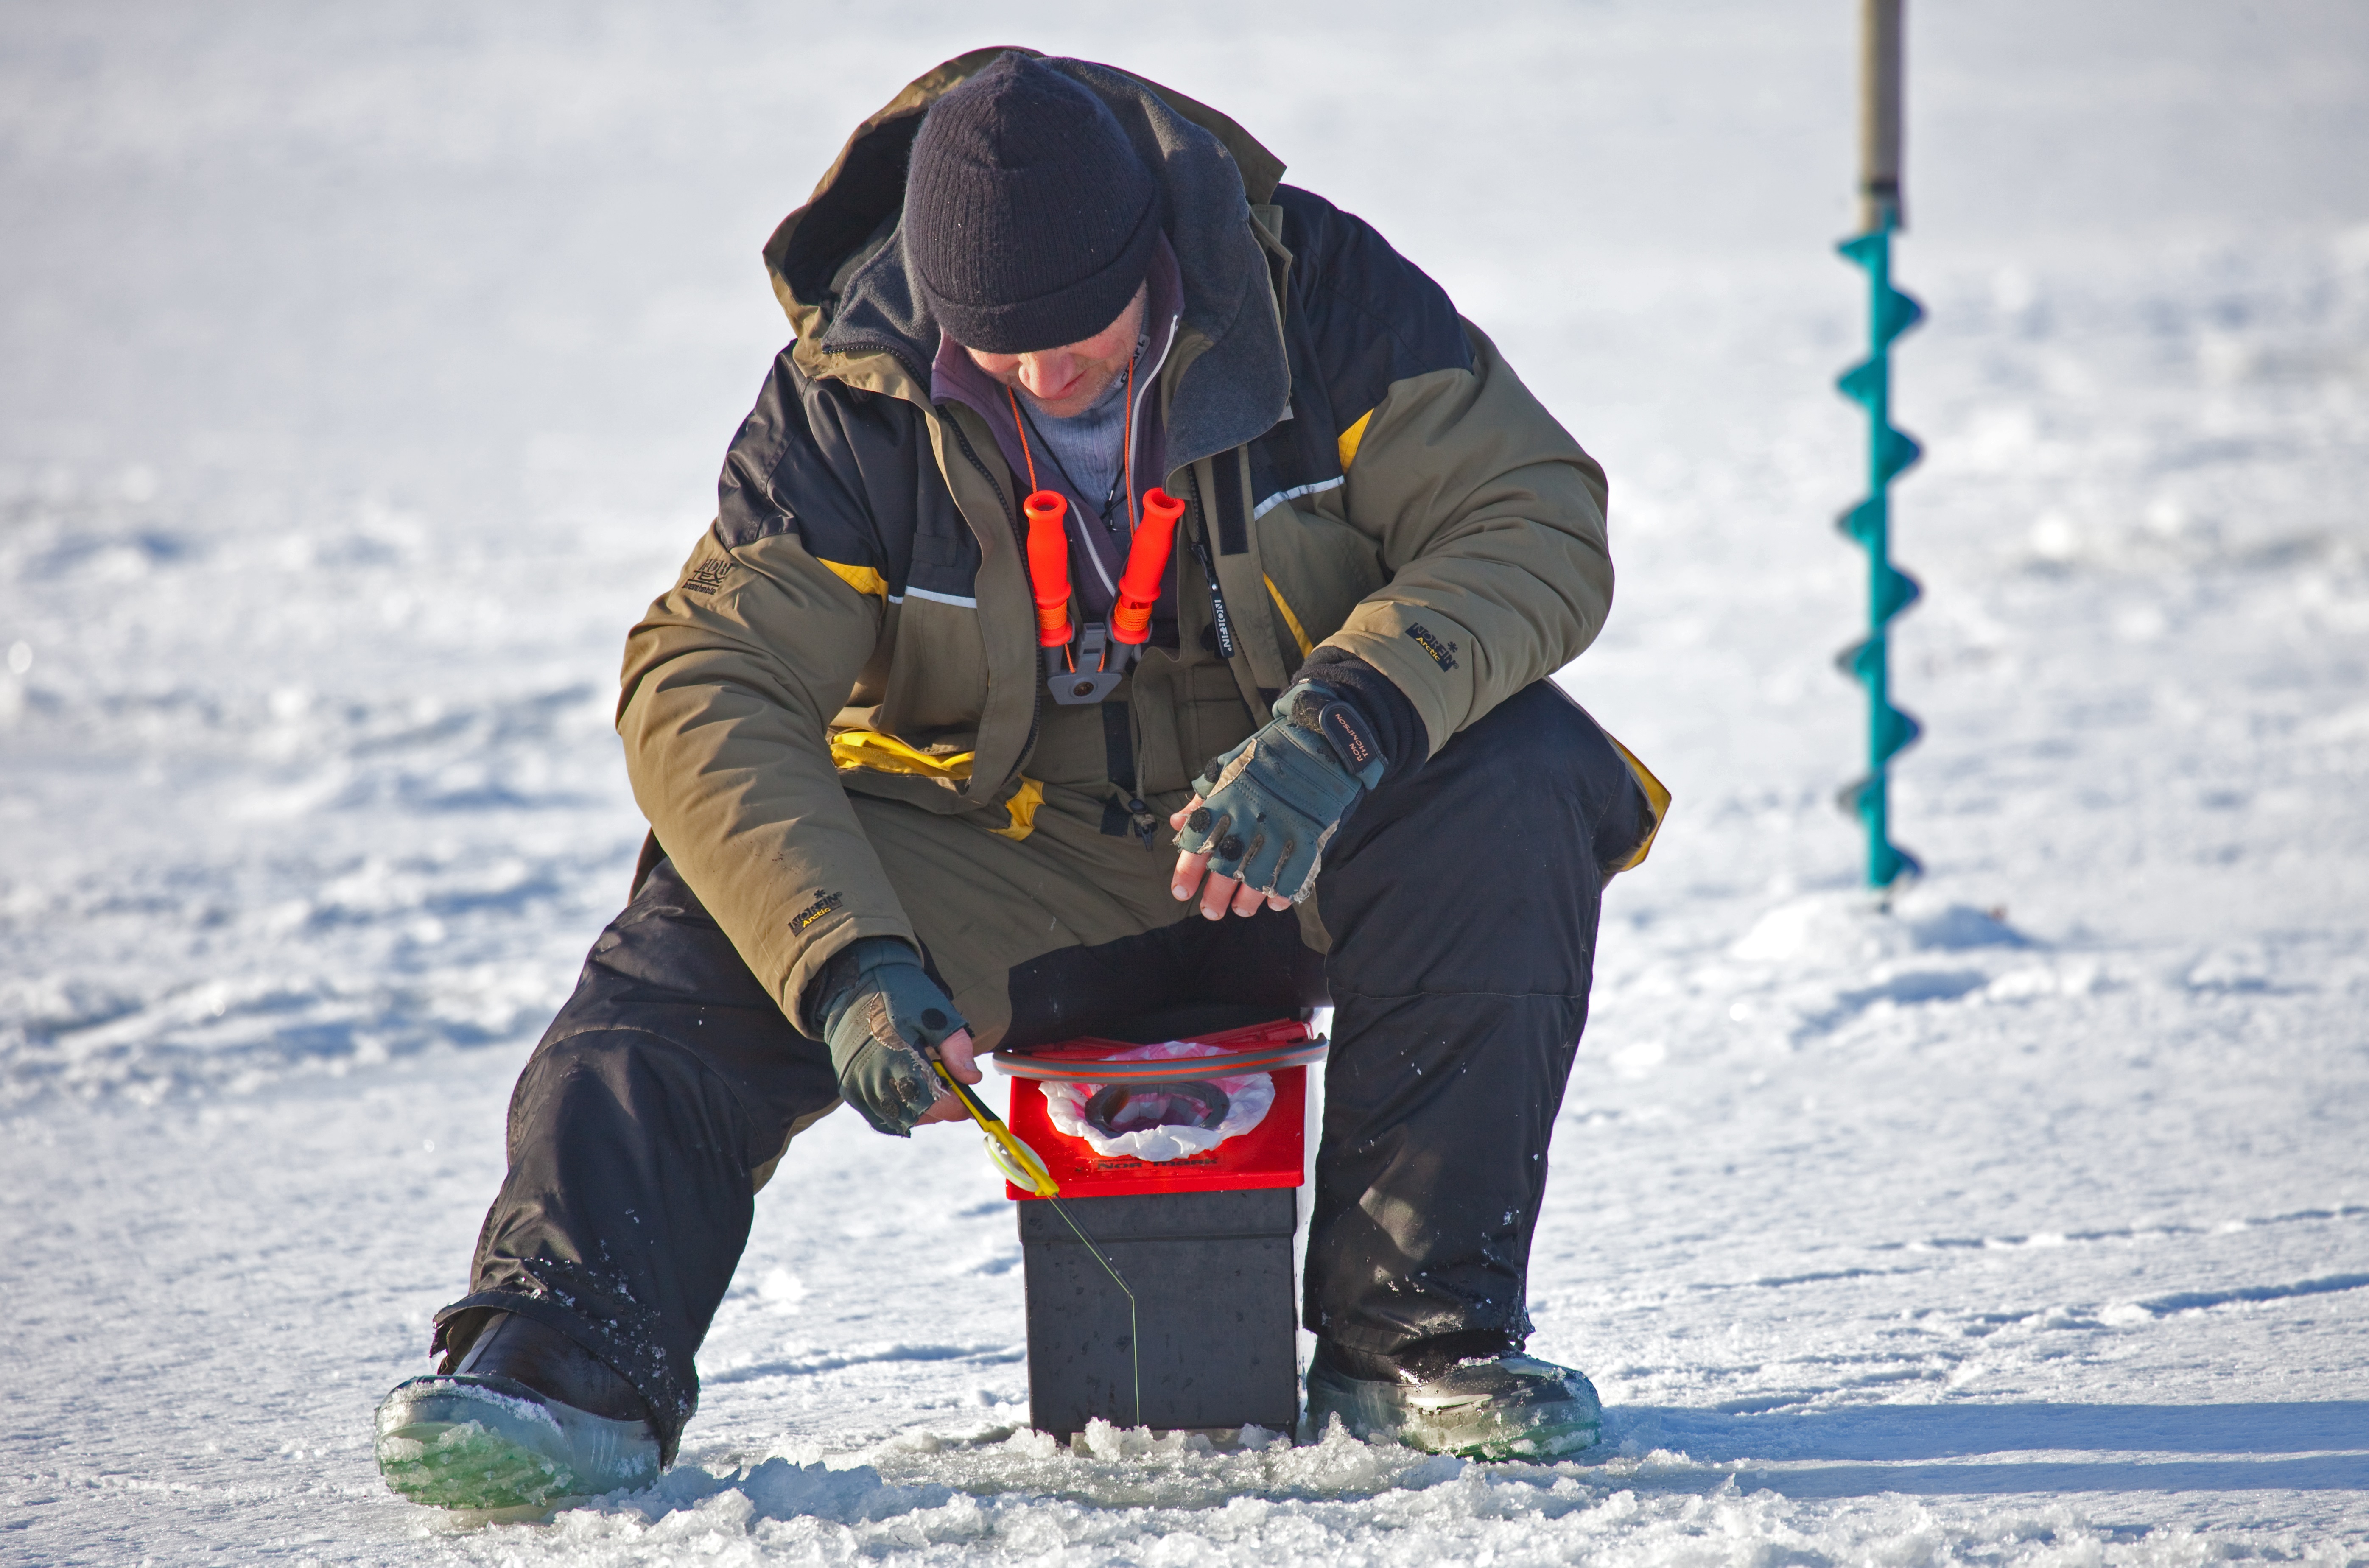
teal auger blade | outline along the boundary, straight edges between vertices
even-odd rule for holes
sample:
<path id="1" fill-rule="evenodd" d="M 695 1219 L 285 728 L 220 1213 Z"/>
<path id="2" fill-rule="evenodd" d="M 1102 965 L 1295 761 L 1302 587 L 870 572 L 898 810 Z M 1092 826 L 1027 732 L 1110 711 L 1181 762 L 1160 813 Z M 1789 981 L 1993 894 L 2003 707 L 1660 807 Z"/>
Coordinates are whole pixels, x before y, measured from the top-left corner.
<path id="1" fill-rule="evenodd" d="M 1872 498 L 1859 503 L 1837 516 L 1836 521 L 1837 530 L 1863 547 L 1872 550 L 1884 534 L 1888 521 L 1885 503 L 1881 498 Z"/>
<path id="2" fill-rule="evenodd" d="M 1834 662 L 1838 672 L 1848 679 L 1867 681 L 1883 669 L 1885 654 L 1883 640 L 1878 636 L 1871 636 L 1844 647 L 1835 657 Z"/>
<path id="3" fill-rule="evenodd" d="M 1838 252 L 1870 276 L 1870 355 L 1839 375 L 1837 389 L 1866 410 L 1869 422 L 1869 495 L 1837 518 L 1837 528 L 1869 556 L 1869 635 L 1840 652 L 1836 664 L 1868 692 L 1868 773 L 1841 791 L 1837 804 L 1865 825 L 1868 884 L 1878 888 L 1921 869 L 1914 857 L 1890 841 L 1887 763 L 1921 733 L 1917 720 L 1891 703 L 1887 625 L 1921 596 L 1919 584 L 1891 563 L 1889 486 L 1922 455 L 1917 441 L 1890 423 L 1890 344 L 1924 318 L 1921 304 L 1891 284 L 1892 224 L 1888 223 L 1839 244 Z"/>
<path id="4" fill-rule="evenodd" d="M 1839 243 L 1837 247 L 1840 254 L 1863 269 L 1873 272 L 1880 267 L 1888 270 L 1889 254 L 1889 231 L 1883 229 L 1876 229 Z"/>
<path id="5" fill-rule="evenodd" d="M 1874 463 L 1880 484 L 1886 484 L 1921 458 L 1923 448 L 1911 437 L 1886 422 L 1877 425 L 1871 437 L 1875 455 Z"/>
<path id="6" fill-rule="evenodd" d="M 1871 826 L 1882 821 L 1887 813 L 1887 781 L 1881 775 L 1865 775 L 1838 790 L 1836 802 L 1842 812 Z M 1886 840 L 1883 844 L 1883 880 L 1875 886 L 1886 886 L 1902 876 L 1920 876 L 1924 866 L 1917 857 Z"/>
<path id="7" fill-rule="evenodd" d="M 1877 296 L 1877 330 L 1880 345 L 1885 347 L 1923 320 L 1925 314 L 1920 303 L 1911 296 L 1891 286 L 1887 282 Z"/>
<path id="8" fill-rule="evenodd" d="M 1878 714 L 1871 732 L 1871 751 L 1876 758 L 1885 762 L 1913 743 L 1922 735 L 1921 727 L 1912 715 L 1887 704 Z"/>
<path id="9" fill-rule="evenodd" d="M 1912 853 L 1888 841 L 1883 846 L 1883 858 L 1881 864 L 1883 874 L 1883 886 L 1888 886 L 1905 877 L 1912 878 L 1923 875 L 1924 864 Z"/>
<path id="10" fill-rule="evenodd" d="M 1877 357 L 1853 366 L 1837 378 L 1836 385 L 1844 395 L 1871 410 L 1888 403 L 1888 358 Z"/>
<path id="11" fill-rule="evenodd" d="M 1921 588 L 1915 578 L 1891 567 L 1888 562 L 1882 564 L 1871 596 L 1874 617 L 1879 623 L 1888 623 L 1921 597 Z"/>

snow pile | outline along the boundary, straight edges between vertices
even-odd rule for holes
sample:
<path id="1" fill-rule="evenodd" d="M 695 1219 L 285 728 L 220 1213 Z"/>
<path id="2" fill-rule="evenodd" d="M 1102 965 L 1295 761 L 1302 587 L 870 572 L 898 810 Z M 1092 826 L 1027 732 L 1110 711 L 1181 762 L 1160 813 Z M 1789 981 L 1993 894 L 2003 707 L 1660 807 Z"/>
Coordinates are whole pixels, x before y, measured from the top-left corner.
<path id="1" fill-rule="evenodd" d="M 2058 956 L 2005 922 L 2006 910 L 1978 910 L 1912 888 L 1896 900 L 1877 901 L 1861 893 L 1833 893 L 1789 899 L 1769 910 L 1726 952 L 1736 967 L 1722 978 L 1736 998 L 1728 1008 L 1730 1020 L 1795 1040 L 1834 1029 L 1852 1015 L 1953 1001 L 1971 1006 L 2057 995 L 2082 996 L 2112 983 L 2098 957 Z"/>

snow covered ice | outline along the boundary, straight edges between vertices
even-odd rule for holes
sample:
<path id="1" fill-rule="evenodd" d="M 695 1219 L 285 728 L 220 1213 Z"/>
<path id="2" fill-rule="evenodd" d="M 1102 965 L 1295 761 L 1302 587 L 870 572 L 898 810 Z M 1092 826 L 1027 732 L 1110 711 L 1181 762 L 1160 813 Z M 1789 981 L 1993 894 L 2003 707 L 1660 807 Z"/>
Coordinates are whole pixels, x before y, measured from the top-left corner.
<path id="1" fill-rule="evenodd" d="M 1896 696 L 1928 728 L 1895 769 L 1895 832 L 1931 875 L 1886 912 L 1854 889 L 1855 833 L 1830 803 L 1859 753 L 1860 696 L 1828 664 L 1862 619 L 1860 561 L 1829 522 L 1860 491 L 1862 424 L 1830 380 L 1862 351 L 1861 280 L 1829 248 L 1850 229 L 1855 7 L 1843 3 L 1303 8 L 1225 4 L 1085 18 L 1061 7 L 501 6 L 189 6 L 17 5 L 0 30 L 0 1562 L 618 1563 L 908 1561 L 2088 1564 L 2369 1559 L 2369 16 L 2347 3 L 1911 6 L 1907 233 L 1898 275 L 1932 314 L 1896 350 L 1897 418 L 1930 454 L 1898 487 L 1896 555 L 1928 592 L 1895 630 Z M 1564 680 L 1677 794 L 1652 862 L 1608 894 L 1594 1018 L 1562 1119 L 1532 1282 L 1538 1354 L 1586 1368 L 1606 1399 L 1608 1441 L 1569 1464 L 1477 1466 L 1347 1442 L 1204 1444 L 1102 1429 L 1068 1450 L 1027 1431 L 1017 1242 L 998 1182 L 963 1130 L 894 1143 L 840 1116 L 799 1140 L 702 1356 L 703 1409 L 662 1483 L 530 1524 L 443 1518 L 388 1495 L 370 1465 L 371 1407 L 422 1355 L 498 1176 L 508 1085 L 624 887 L 640 833 L 607 718 L 622 635 L 705 522 L 718 459 L 784 332 L 756 252 L 860 118 L 922 66 L 993 35 L 1119 63 L 1236 113 L 1311 187 L 1371 219 L 1453 292 L 1610 471 L 1619 597 L 1607 636 Z"/>

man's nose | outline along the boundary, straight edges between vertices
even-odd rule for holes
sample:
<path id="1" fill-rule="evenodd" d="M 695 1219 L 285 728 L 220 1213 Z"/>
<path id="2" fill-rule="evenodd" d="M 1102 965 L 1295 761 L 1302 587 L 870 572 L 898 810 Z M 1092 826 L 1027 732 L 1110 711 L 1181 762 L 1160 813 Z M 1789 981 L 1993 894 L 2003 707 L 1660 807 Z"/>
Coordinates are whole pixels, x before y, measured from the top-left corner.
<path id="1" fill-rule="evenodd" d="M 1024 355 L 1021 357 L 1018 374 L 1024 385 L 1034 394 L 1064 386 L 1070 378 L 1069 356 L 1056 353 Z"/>

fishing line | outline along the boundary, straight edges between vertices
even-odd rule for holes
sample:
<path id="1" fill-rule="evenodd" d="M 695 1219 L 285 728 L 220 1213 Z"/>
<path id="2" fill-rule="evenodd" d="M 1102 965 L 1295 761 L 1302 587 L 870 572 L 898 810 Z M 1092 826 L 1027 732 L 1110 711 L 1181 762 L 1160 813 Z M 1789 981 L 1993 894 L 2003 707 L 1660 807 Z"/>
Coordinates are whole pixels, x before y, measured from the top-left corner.
<path id="1" fill-rule="evenodd" d="M 1102 1249 L 1082 1230 L 1057 1197 L 1046 1196 L 1043 1200 L 1051 1206 L 1127 1297 L 1129 1304 L 1130 1326 L 1129 1345 L 1134 1388 L 1134 1425 L 1142 1426 L 1139 1352 L 1139 1332 L 1137 1317 L 1137 1297 Z"/>
<path id="2" fill-rule="evenodd" d="M 1127 1298 L 1129 1307 L 1129 1346 L 1134 1401 L 1134 1425 L 1141 1427 L 1140 1338 L 1137 1296 L 1104 1252 L 1089 1237 L 1056 1196 L 1058 1188 L 1039 1156 L 1015 1136 L 969 1088 L 955 1077 L 934 1047 L 926 1047 L 928 1059 L 938 1076 L 956 1095 L 966 1110 L 987 1136 L 989 1158 L 1015 1185 L 1033 1188 L 1036 1196 L 1048 1203 Z"/>

